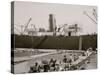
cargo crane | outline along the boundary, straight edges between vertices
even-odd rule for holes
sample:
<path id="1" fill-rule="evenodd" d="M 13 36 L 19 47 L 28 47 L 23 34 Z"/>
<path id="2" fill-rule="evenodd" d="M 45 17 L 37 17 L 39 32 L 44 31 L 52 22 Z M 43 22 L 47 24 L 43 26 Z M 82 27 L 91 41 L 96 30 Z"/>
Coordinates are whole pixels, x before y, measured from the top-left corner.
<path id="1" fill-rule="evenodd" d="M 69 26 L 66 24 L 62 25 L 64 26 L 58 28 L 58 33 L 59 31 L 61 35 L 63 33 L 61 32 L 68 33 L 68 36 L 71 36 L 71 33 L 74 32 L 76 36 L 76 33 L 82 28 L 78 27 L 78 24 L 76 24 Z M 64 27 L 68 26 L 67 27 L 67 28 Z M 62 30 L 62 31 L 59 30 L 63 29 Z M 73 31 L 72 32 L 72 30 L 73 30 Z"/>
<path id="2" fill-rule="evenodd" d="M 68 25 L 66 24 L 62 25 L 64 26 L 59 27 L 57 32 L 58 32 L 63 28 Z"/>
<path id="3" fill-rule="evenodd" d="M 32 19 L 33 18 L 30 18 L 27 23 L 25 27 L 23 33 L 22 31 L 22 35 L 25 33 L 29 24 Z"/>
<path id="4" fill-rule="evenodd" d="M 82 12 L 90 19 L 92 19 L 90 20 L 96 24 L 97 24 L 97 14 L 95 9 L 93 9 L 93 13 L 92 13 L 95 18 L 94 20 L 86 11 Z"/>
<path id="5" fill-rule="evenodd" d="M 57 28 L 56 26 L 54 31 L 56 31 L 53 33 L 57 34 L 58 31 L 61 35 L 62 33 L 61 29 L 62 30 L 66 25 L 67 27 L 67 24 L 66 24 L 62 25 L 62 26 Z M 53 34 L 53 36 L 54 36 L 54 35 Z"/>
<path id="6" fill-rule="evenodd" d="M 30 18 L 27 23 L 26 25 L 15 25 L 14 28 L 20 35 L 24 35 L 24 34 L 26 31 L 29 24 L 32 19 Z M 20 27 L 22 29 L 20 30 L 19 30 Z M 18 28 L 18 27 L 19 27 L 19 28 Z"/>
<path id="7" fill-rule="evenodd" d="M 93 14 L 97 22 L 97 13 L 95 9 L 93 9 Z"/>

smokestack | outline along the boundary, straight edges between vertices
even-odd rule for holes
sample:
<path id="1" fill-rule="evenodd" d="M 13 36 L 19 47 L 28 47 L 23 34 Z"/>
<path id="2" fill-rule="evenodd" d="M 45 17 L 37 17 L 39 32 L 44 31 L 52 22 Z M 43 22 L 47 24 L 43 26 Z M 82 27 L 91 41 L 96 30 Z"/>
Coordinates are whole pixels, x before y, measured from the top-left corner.
<path id="1" fill-rule="evenodd" d="M 56 34 L 56 20 L 53 14 L 49 14 L 49 28 L 51 33 L 52 31 L 55 36 Z"/>

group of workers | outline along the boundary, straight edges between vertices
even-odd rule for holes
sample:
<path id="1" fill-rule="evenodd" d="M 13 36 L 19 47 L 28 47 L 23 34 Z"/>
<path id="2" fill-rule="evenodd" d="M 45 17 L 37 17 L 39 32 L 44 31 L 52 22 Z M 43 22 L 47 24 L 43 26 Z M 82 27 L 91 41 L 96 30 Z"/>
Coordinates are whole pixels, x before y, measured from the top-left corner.
<path id="1" fill-rule="evenodd" d="M 30 69 L 29 73 L 41 72 L 45 72 L 58 71 L 64 71 L 69 70 L 70 66 L 71 66 L 73 61 L 76 61 L 76 59 L 73 60 L 72 58 L 67 58 L 67 57 L 65 54 L 63 58 L 61 61 L 58 61 L 52 58 L 48 61 L 46 60 L 41 61 L 41 63 L 40 65 L 37 61 L 34 65 L 35 66 L 31 66 Z M 71 54 L 70 57 L 72 56 Z"/>
<path id="2" fill-rule="evenodd" d="M 35 66 L 31 66 L 29 72 L 29 73 L 42 72 L 46 72 L 57 71 L 61 71 L 72 70 L 77 69 L 77 66 L 76 66 L 71 63 L 79 59 L 79 56 L 78 55 L 70 54 L 68 58 L 66 55 L 64 55 L 62 60 L 60 61 L 58 61 L 52 58 L 48 61 L 46 60 L 41 61 L 41 63 L 40 65 L 37 61 L 34 65 Z M 89 55 L 89 51 L 90 53 L 92 49 L 87 49 L 87 51 L 83 52 L 84 53 L 80 55 L 84 56 L 88 56 Z M 58 62 L 59 62 L 59 63 L 58 64 Z"/>

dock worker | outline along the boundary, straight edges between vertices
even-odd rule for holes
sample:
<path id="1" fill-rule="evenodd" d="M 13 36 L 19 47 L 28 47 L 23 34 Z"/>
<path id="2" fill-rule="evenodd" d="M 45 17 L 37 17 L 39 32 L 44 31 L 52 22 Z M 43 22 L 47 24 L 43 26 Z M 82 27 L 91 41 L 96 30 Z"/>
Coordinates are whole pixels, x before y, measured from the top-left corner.
<path id="1" fill-rule="evenodd" d="M 30 69 L 29 73 L 34 73 L 38 72 L 38 63 L 36 62 L 34 66 L 30 67 Z"/>
<path id="2" fill-rule="evenodd" d="M 66 63 L 67 63 L 67 59 L 66 55 L 64 55 L 63 62 Z"/>

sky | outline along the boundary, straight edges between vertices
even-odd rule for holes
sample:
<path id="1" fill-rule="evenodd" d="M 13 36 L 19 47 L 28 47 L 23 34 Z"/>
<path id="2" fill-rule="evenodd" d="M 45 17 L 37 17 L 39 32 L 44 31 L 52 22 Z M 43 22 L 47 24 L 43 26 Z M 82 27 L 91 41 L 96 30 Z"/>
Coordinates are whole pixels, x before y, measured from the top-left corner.
<path id="1" fill-rule="evenodd" d="M 56 24 L 57 26 L 61 25 L 59 26 L 66 24 L 71 25 L 77 23 L 82 30 L 79 32 L 82 34 L 90 34 L 96 32 L 97 34 L 97 24 L 96 24 L 82 12 L 86 11 L 94 20 L 96 20 L 94 16 L 93 15 L 93 10 L 94 8 L 97 12 L 97 7 L 95 6 L 75 5 L 63 4 L 49 3 L 45 3 L 29 2 L 17 1 L 16 3 L 15 1 L 14 10 L 14 25 L 20 32 L 21 30 L 21 25 L 25 26 L 30 18 L 32 18 L 32 20 L 30 22 L 29 26 L 31 26 L 31 24 L 34 24 L 37 29 L 40 28 L 45 28 L 47 31 L 49 28 L 49 14 L 54 14 L 54 16 L 56 20 Z"/>

